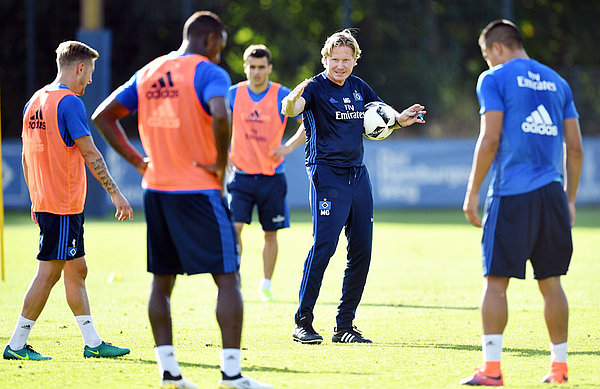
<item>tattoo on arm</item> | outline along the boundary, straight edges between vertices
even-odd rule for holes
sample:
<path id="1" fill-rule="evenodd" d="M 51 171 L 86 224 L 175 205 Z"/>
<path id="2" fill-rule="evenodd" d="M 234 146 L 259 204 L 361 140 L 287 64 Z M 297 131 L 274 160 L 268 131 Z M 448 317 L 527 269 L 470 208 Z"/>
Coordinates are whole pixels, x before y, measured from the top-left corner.
<path id="1" fill-rule="evenodd" d="M 109 173 L 103 158 L 101 157 L 95 160 L 90 162 L 90 166 L 94 175 L 102 185 L 109 194 L 115 193 L 117 189 L 117 185 L 113 180 Z"/>

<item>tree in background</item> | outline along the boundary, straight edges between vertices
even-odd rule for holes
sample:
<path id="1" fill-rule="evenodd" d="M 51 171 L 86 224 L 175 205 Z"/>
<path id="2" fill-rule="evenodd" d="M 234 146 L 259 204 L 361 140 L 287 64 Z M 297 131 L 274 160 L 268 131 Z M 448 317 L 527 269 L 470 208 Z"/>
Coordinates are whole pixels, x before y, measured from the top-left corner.
<path id="1" fill-rule="evenodd" d="M 354 73 L 368 80 L 386 102 L 397 107 L 407 106 L 414 97 L 428 107 L 428 124 L 418 131 L 410 129 L 396 132 L 395 136 L 419 136 L 440 137 L 475 136 L 478 130 L 477 103 L 474 90 L 477 76 L 486 66 L 481 57 L 477 43 L 473 38 L 489 21 L 502 17 L 502 4 L 496 0 L 377 0 L 369 1 L 347 0 L 142 0 L 132 1 L 105 0 L 105 26 L 113 31 L 112 86 L 116 87 L 149 60 L 179 45 L 181 27 L 187 10 L 210 9 L 219 14 L 227 25 L 229 40 L 222 65 L 229 71 L 234 82 L 244 79 L 240 54 L 251 43 L 263 43 L 272 49 L 275 70 L 271 79 L 292 87 L 306 77 L 322 70 L 319 53 L 325 38 L 334 31 L 347 27 L 355 27 L 360 45 L 367 48 Z M 600 55 L 594 38 L 600 36 L 600 2 L 569 0 L 513 0 L 513 20 L 522 31 L 525 43 L 531 55 L 557 70 L 571 84 L 581 116 L 582 130 L 585 135 L 600 135 Z M 0 52 L 0 77 L 3 107 L 2 117 L 4 137 L 19 137 L 21 132 L 21 114 L 29 92 L 26 88 L 25 2 L 21 0 L 4 0 L 0 5 L 0 19 L 3 25 Z M 52 53 L 58 42 L 74 38 L 79 24 L 79 0 L 63 0 L 58 3 L 41 0 L 33 0 L 35 4 L 36 53 Z M 52 80 L 55 67 L 50 55 L 36 55 L 35 89 Z M 124 122 L 129 132 L 135 135 L 135 124 Z"/>

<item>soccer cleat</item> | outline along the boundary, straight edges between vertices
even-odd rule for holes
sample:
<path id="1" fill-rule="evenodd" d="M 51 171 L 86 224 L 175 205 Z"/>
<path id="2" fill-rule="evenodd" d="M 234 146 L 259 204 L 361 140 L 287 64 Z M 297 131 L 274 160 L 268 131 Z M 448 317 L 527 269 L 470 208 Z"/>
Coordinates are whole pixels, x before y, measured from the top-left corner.
<path id="1" fill-rule="evenodd" d="M 130 353 L 130 350 L 127 348 L 123 348 L 115 346 L 109 343 L 103 341 L 99 346 L 92 348 L 86 345 L 84 349 L 84 358 L 106 358 L 117 357 L 125 355 Z"/>
<path id="2" fill-rule="evenodd" d="M 273 386 L 266 384 L 245 376 L 240 376 L 235 379 L 221 379 L 219 382 L 219 388 L 222 389 L 234 388 L 241 389 L 273 389 Z"/>
<path id="3" fill-rule="evenodd" d="M 53 359 L 49 356 L 43 355 L 36 351 L 29 345 L 25 345 L 22 349 L 18 350 L 12 350 L 8 344 L 4 350 L 3 354 L 3 358 L 9 360 L 49 360 Z"/>
<path id="4" fill-rule="evenodd" d="M 300 325 L 296 324 L 293 333 L 292 337 L 294 341 L 299 342 L 305 344 L 319 344 L 323 342 L 323 337 L 316 332 L 311 324 Z"/>
<path id="5" fill-rule="evenodd" d="M 260 292 L 260 300 L 263 302 L 271 302 L 275 301 L 274 296 L 273 298 L 272 292 L 268 289 L 262 289 Z"/>
<path id="6" fill-rule="evenodd" d="M 164 371 L 161 383 L 161 389 L 198 389 L 198 386 L 191 381 L 185 378 L 180 375 L 175 377 L 171 375 L 168 371 Z"/>
<path id="7" fill-rule="evenodd" d="M 461 385 L 475 385 L 480 386 L 478 385 L 487 386 L 503 386 L 503 377 L 500 372 L 498 376 L 494 376 L 486 375 L 483 371 L 483 369 L 478 369 L 476 373 L 469 377 L 462 379 L 460 382 Z"/>
<path id="8" fill-rule="evenodd" d="M 549 372 L 543 377 L 542 382 L 545 383 L 568 383 L 568 370 L 566 362 L 552 362 L 551 368 Z"/>
<path id="9" fill-rule="evenodd" d="M 334 328 L 334 332 L 332 336 L 332 343 L 374 343 L 370 339 L 364 338 L 361 333 L 355 325 L 351 328 Z"/>

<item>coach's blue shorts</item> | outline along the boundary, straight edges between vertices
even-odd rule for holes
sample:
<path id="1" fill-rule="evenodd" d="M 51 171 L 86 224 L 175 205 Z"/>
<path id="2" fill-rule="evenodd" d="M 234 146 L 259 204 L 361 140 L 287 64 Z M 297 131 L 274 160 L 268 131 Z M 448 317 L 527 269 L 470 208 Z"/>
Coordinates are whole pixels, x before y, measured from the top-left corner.
<path id="1" fill-rule="evenodd" d="M 540 279 L 567 274 L 573 249 L 571 231 L 570 218 L 566 196 L 560 183 L 554 182 L 531 192 L 518 195 L 488 198 L 485 205 L 482 247 L 484 276 L 493 275 L 525 279 L 526 263 L 530 258 L 534 271 L 534 278 Z"/>
<path id="2" fill-rule="evenodd" d="M 207 273 L 216 274 L 238 272 L 240 263 L 235 231 L 227 208 L 218 190 L 210 190 L 194 193 L 172 193 L 144 190 L 145 215 L 147 223 L 147 270 L 154 274 L 191 274 Z"/>
<path id="3" fill-rule="evenodd" d="M 84 222 L 84 217 L 83 213 L 72 215 L 60 215 L 43 212 L 36 212 L 35 214 L 40 229 L 38 260 L 71 260 L 85 256 L 84 247 L 84 230 L 83 226 Z"/>
<path id="4" fill-rule="evenodd" d="M 287 186 L 285 176 L 283 173 L 271 176 L 263 175 L 251 175 L 240 173 L 236 173 L 232 181 L 228 184 L 227 188 L 231 196 L 230 203 L 230 208 L 235 222 L 250 224 L 254 205 L 256 205 L 258 210 L 259 220 L 264 231 L 272 231 L 289 227 L 289 209 L 286 198 L 287 190 Z"/>

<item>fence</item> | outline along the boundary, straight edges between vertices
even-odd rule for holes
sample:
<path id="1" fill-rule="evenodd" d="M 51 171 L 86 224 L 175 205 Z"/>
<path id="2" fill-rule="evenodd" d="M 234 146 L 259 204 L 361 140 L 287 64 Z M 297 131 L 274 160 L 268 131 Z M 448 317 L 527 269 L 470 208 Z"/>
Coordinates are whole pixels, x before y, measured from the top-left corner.
<path id="1" fill-rule="evenodd" d="M 378 208 L 461 208 L 471 165 L 475 139 L 425 140 L 421 139 L 389 139 L 385 141 L 365 141 L 365 163 L 368 167 L 373 187 L 374 204 Z M 2 142 L 2 172 L 5 208 L 10 209 L 28 209 L 30 205 L 28 193 L 21 169 L 21 144 L 18 140 Z M 579 190 L 578 205 L 600 205 L 600 138 L 596 137 L 584 138 L 584 165 Z M 288 185 L 288 200 L 291 208 L 308 208 L 308 182 L 304 164 L 304 154 L 302 148 L 298 148 L 287 157 L 285 166 Z M 141 209 L 142 203 L 141 176 L 117 154 L 111 149 L 105 152 L 105 159 L 115 180 L 134 208 Z M 104 203 L 104 213 L 108 213 L 112 206 L 107 195 L 100 197 Z M 482 188 L 481 198 L 485 198 L 486 182 Z M 136 146 L 141 147 L 138 141 Z"/>

